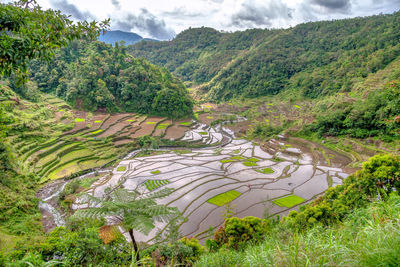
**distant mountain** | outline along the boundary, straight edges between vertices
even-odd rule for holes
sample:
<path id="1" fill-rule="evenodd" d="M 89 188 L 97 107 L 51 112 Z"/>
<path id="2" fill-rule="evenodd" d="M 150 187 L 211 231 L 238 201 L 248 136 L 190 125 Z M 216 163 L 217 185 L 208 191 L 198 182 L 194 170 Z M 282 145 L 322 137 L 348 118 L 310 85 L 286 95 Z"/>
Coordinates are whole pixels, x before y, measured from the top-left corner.
<path id="1" fill-rule="evenodd" d="M 156 41 L 156 40 L 145 38 L 135 33 L 129 32 L 119 31 L 121 30 L 116 30 L 114 31 L 108 31 L 103 35 L 102 33 L 99 37 L 98 40 L 105 43 L 114 45 L 115 43 L 116 42 L 125 41 L 126 45 L 131 45 L 136 43 L 142 40 L 152 41 Z"/>

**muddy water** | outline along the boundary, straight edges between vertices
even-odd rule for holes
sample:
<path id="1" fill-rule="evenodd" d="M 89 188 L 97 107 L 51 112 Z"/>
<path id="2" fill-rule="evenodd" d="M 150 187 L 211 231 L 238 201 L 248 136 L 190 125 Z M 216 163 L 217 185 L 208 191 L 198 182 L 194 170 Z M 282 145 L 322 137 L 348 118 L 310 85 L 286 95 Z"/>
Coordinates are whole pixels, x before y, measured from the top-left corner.
<path id="1" fill-rule="evenodd" d="M 102 196 L 107 187 L 119 184 L 128 189 L 140 189 L 145 195 L 151 191 L 144 184 L 150 180 L 158 181 L 163 180 L 169 183 L 154 190 L 158 190 L 166 186 L 175 189 L 173 193 L 164 199 L 159 200 L 159 204 L 165 204 L 177 207 L 188 220 L 180 226 L 181 233 L 185 236 L 197 236 L 201 239 L 205 237 L 201 234 L 211 226 L 216 227 L 222 224 L 224 219 L 221 215 L 227 207 L 213 204 L 207 201 L 220 194 L 234 190 L 241 194 L 230 202 L 236 217 L 253 216 L 261 217 L 287 214 L 290 210 L 298 207 L 277 206 L 273 201 L 291 195 L 301 196 L 305 203 L 321 194 L 330 187 L 341 183 L 344 178 L 348 176 L 348 171 L 344 170 L 341 160 L 334 161 L 335 154 L 329 162 L 325 162 L 314 154 L 314 150 L 299 142 L 289 142 L 283 137 L 279 140 L 272 140 L 261 147 L 246 140 L 234 139 L 234 133 L 222 125 L 211 128 L 204 124 L 199 124 L 186 133 L 185 138 L 188 142 L 193 141 L 201 142 L 210 146 L 200 149 L 192 149 L 190 153 L 184 154 L 179 154 L 168 148 L 161 149 L 166 154 L 144 157 L 135 157 L 141 150 L 134 150 L 120 162 L 119 166 L 125 166 L 126 170 L 122 172 L 117 171 L 118 165 L 114 170 L 102 170 L 111 173 L 92 185 L 88 192 L 95 196 Z M 55 226 L 61 226 L 64 222 L 54 203 L 68 181 L 58 181 L 48 185 L 38 194 L 42 200 L 40 208 L 47 219 L 48 230 Z M 139 241 L 151 242 L 158 231 L 163 231 L 165 224 L 160 224 L 147 236 L 136 233 Z M 73 209 L 85 208 L 91 204 L 80 198 L 73 206 Z M 244 121 L 244 117 L 237 120 Z M 86 175 L 75 179 L 87 177 Z M 334 154 L 328 152 L 324 154 Z"/>

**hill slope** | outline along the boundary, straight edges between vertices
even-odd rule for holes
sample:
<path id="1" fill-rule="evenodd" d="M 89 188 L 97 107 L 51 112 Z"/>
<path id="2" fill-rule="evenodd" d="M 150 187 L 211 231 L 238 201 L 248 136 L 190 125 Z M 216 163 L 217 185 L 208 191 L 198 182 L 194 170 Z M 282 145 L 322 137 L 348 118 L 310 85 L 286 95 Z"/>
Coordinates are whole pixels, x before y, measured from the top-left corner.
<path id="1" fill-rule="evenodd" d="M 175 117 L 186 116 L 192 114 L 192 102 L 185 87 L 181 81 L 173 76 L 166 69 L 162 69 L 149 63 L 143 59 L 136 59 L 126 53 L 124 47 L 113 47 L 104 43 L 79 41 L 71 44 L 59 52 L 53 62 L 47 65 L 36 61 L 31 63 L 32 80 L 37 83 L 39 89 L 47 93 L 55 94 L 74 106 L 78 108 L 93 111 L 105 109 L 110 112 L 124 111 Z M 27 91 L 13 86 L 14 91 Z"/>
<path id="2" fill-rule="evenodd" d="M 317 22 L 302 24 L 290 29 L 280 30 L 249 30 L 242 32 L 224 33 L 208 28 L 190 29 L 181 33 L 173 41 L 154 43 L 142 42 L 129 48 L 129 52 L 135 56 L 143 57 L 156 64 L 166 67 L 181 79 L 192 81 L 195 85 L 199 85 L 211 100 L 227 100 L 238 96 L 253 97 L 274 94 L 287 89 L 299 89 L 303 96 L 314 98 L 340 91 L 348 91 L 357 80 L 382 69 L 400 55 L 400 46 L 398 42 L 400 35 L 400 12 L 390 15 L 383 15 L 334 21 Z"/>

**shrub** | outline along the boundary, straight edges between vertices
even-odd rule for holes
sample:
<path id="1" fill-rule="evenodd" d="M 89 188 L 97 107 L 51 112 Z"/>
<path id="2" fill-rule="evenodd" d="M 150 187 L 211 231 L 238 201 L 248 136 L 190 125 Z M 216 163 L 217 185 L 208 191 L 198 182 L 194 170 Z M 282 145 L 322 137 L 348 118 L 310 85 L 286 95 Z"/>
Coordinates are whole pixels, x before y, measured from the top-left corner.
<path id="1" fill-rule="evenodd" d="M 234 217 L 226 219 L 223 227 L 220 227 L 217 231 L 214 236 L 215 243 L 208 241 L 209 245 L 217 246 L 220 247 L 225 246 L 228 248 L 238 249 L 244 247 L 246 242 L 251 241 L 249 240 L 257 241 L 261 240 L 272 224 L 269 220 L 257 218 L 252 216 L 250 216 L 242 219 Z"/>
<path id="2" fill-rule="evenodd" d="M 42 260 L 46 262 L 57 259 L 62 262 L 64 266 L 109 265 L 124 265 L 129 264 L 131 257 L 131 249 L 129 245 L 122 236 L 108 244 L 104 244 L 103 240 L 99 237 L 99 222 L 80 221 L 72 223 L 69 228 L 61 227 L 56 228 L 42 241 L 33 245 L 19 245 L 10 256 L 9 261 L 13 262 L 17 262 L 24 258 L 34 262 Z"/>
<path id="3" fill-rule="evenodd" d="M 301 207 L 300 211 L 291 211 L 289 215 L 286 219 L 292 227 L 299 229 L 305 229 L 317 223 L 321 223 L 327 225 L 341 221 L 353 210 L 364 206 L 371 201 L 378 199 L 385 199 L 389 193 L 400 190 L 400 156 L 387 154 L 388 155 L 378 155 L 373 157 L 368 161 L 363 164 L 363 168 L 359 171 L 345 179 L 342 185 L 331 188 L 326 191 L 325 195 L 320 197 L 308 205 Z"/>
<path id="4" fill-rule="evenodd" d="M 168 243 L 160 245 L 152 254 L 152 257 L 156 260 L 157 264 L 156 266 L 162 266 L 170 264 L 181 264 L 186 266 L 190 266 L 205 252 L 205 248 L 199 244 L 198 240 L 194 238 L 190 239 L 184 237 L 184 238 L 172 244 Z"/>

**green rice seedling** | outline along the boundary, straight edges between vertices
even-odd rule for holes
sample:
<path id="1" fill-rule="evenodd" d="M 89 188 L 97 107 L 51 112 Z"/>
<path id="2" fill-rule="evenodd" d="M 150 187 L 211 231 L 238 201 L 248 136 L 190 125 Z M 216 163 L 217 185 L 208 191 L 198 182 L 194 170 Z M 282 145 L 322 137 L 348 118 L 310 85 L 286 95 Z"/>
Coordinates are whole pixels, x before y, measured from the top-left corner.
<path id="1" fill-rule="evenodd" d="M 221 163 L 225 163 L 236 162 L 236 160 L 231 159 L 227 159 L 225 160 L 220 160 Z"/>
<path id="2" fill-rule="evenodd" d="M 91 133 L 93 135 L 95 135 L 103 131 L 104 130 L 100 129 Z"/>
<path id="3" fill-rule="evenodd" d="M 255 170 L 257 171 L 264 174 L 270 174 L 274 173 L 274 170 L 271 168 L 262 168 L 264 169 Z"/>
<path id="4" fill-rule="evenodd" d="M 243 165 L 247 166 L 248 167 L 257 166 L 257 163 L 253 162 L 250 162 L 246 161 L 242 163 L 244 164 Z"/>
<path id="5" fill-rule="evenodd" d="M 305 201 L 306 200 L 302 198 L 295 195 L 292 195 L 277 199 L 272 202 L 277 205 L 282 207 L 286 207 L 290 208 L 299 204 Z"/>
<path id="6" fill-rule="evenodd" d="M 245 158 L 246 157 L 238 156 L 232 156 L 231 159 L 236 160 L 244 160 Z"/>
<path id="7" fill-rule="evenodd" d="M 231 190 L 231 191 L 226 192 L 215 196 L 206 201 L 209 203 L 218 206 L 222 206 L 232 201 L 241 195 L 241 193 L 235 190 Z"/>
<path id="8" fill-rule="evenodd" d="M 158 170 L 153 171 L 151 173 L 155 175 L 159 174 L 162 172 Z"/>
<path id="9" fill-rule="evenodd" d="M 119 172 L 123 172 L 126 171 L 127 167 L 125 166 L 121 166 L 117 168 L 118 173 Z"/>
<path id="10" fill-rule="evenodd" d="M 246 161 L 253 162 L 258 162 L 261 160 L 257 158 L 249 158 L 247 159 L 246 160 Z"/>

